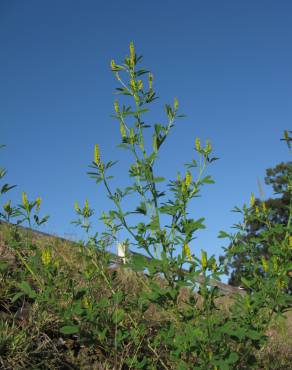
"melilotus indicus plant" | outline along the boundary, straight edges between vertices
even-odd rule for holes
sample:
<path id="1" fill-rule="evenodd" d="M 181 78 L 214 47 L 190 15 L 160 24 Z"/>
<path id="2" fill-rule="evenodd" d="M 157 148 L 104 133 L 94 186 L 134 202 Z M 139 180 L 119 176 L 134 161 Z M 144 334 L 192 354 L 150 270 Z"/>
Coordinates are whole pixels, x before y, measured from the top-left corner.
<path id="1" fill-rule="evenodd" d="M 199 193 L 204 184 L 213 183 L 211 177 L 205 175 L 206 167 L 218 158 L 212 156 L 212 147 L 209 141 L 202 145 L 199 138 L 194 139 L 194 149 L 198 157 L 186 165 L 183 173 L 178 172 L 177 177 L 169 181 L 165 189 L 160 189 L 165 179 L 155 172 L 158 154 L 175 124 L 176 120 L 181 117 L 178 100 L 174 99 L 173 105 L 165 105 L 167 123 L 150 125 L 146 117 L 150 105 L 156 98 L 153 82 L 153 74 L 138 66 L 142 58 L 135 53 L 134 43 L 130 43 L 130 53 L 121 65 L 111 60 L 110 67 L 120 85 L 116 90 L 119 95 L 125 96 L 122 101 L 115 100 L 113 117 L 118 121 L 121 139 L 119 147 L 128 151 L 133 159 L 129 166 L 129 176 L 133 183 L 124 189 L 112 189 L 110 169 L 116 162 L 105 162 L 98 144 L 95 145 L 94 158 L 89 174 L 98 183 L 102 183 L 115 207 L 102 217 L 114 241 L 117 231 L 122 229 L 128 232 L 127 244 L 143 250 L 146 257 L 132 256 L 126 266 L 137 272 L 147 272 L 148 278 L 144 284 L 144 289 L 135 299 L 131 298 L 131 305 L 141 310 L 141 315 L 135 319 L 131 316 L 130 305 L 125 309 L 116 331 L 116 351 L 128 348 L 130 336 L 140 346 L 132 353 L 124 361 L 133 368 L 162 369 L 243 369 L 259 368 L 254 350 L 264 345 L 266 339 L 265 332 L 274 313 L 282 313 L 287 306 L 289 297 L 285 289 L 289 277 L 287 273 L 291 266 L 291 224 L 280 226 L 286 230 L 285 239 L 275 244 L 273 236 L 277 233 L 277 226 L 270 225 L 267 237 L 271 242 L 271 261 L 262 260 L 262 265 L 252 263 L 253 248 L 260 240 L 254 239 L 249 246 L 240 246 L 249 249 L 251 258 L 246 267 L 250 272 L 250 279 L 242 282 L 246 289 L 245 293 L 235 298 L 229 312 L 218 307 L 219 290 L 208 285 L 209 278 L 219 278 L 224 266 L 217 264 L 214 256 L 208 257 L 206 252 L 202 250 L 199 258 L 191 253 L 190 245 L 195 236 L 196 231 L 204 227 L 203 218 L 193 219 L 190 215 L 191 202 Z M 147 329 L 142 319 L 147 310 L 154 307 L 161 313 L 168 312 L 161 325 L 152 330 L 150 337 L 146 335 Z M 250 209 L 244 206 L 244 217 L 266 217 L 268 223 L 269 210 L 256 210 L 251 203 Z M 131 194 L 139 197 L 137 207 L 131 211 L 122 209 L 125 202 Z M 130 221 L 134 214 L 145 219 L 136 224 Z M 147 146 L 149 130 L 151 128 L 152 146 Z M 188 293 L 181 304 L 180 299 L 183 288 Z M 130 327 L 126 325 L 125 313 L 130 319 Z M 227 233 L 221 232 L 220 237 L 227 237 Z M 133 102 L 126 104 L 126 98 Z M 199 276 L 201 284 L 196 284 Z M 245 226 L 240 224 L 241 232 Z M 229 235 L 232 240 L 237 237 Z"/>

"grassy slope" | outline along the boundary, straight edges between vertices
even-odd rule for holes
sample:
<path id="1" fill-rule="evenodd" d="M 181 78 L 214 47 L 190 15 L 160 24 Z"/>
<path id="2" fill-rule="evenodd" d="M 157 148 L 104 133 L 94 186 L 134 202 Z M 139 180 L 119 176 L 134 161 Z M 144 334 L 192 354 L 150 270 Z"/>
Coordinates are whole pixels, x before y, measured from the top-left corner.
<path id="1" fill-rule="evenodd" d="M 100 271 L 89 280 L 85 279 L 87 272 L 91 269 L 99 269 L 101 257 L 73 243 L 61 241 L 53 237 L 39 236 L 32 234 L 21 235 L 13 233 L 11 229 L 5 225 L 0 225 L 0 265 L 1 269 L 0 280 L 0 368 L 9 369 L 34 368 L 45 369 L 111 369 L 115 367 L 115 360 L 110 351 L 106 351 L 93 339 L 80 345 L 77 335 L 63 335 L 58 332 L 64 320 L 57 312 L 65 312 L 70 300 L 68 292 L 72 286 L 75 291 L 90 290 L 90 299 L 98 301 L 110 294 L 112 289 L 130 289 L 131 294 L 137 294 L 143 283 L 142 278 L 128 271 L 113 270 Z M 271 327 L 268 333 L 270 340 L 264 351 L 258 354 L 263 360 L 263 368 L 287 369 L 291 368 L 292 356 L 292 311 L 287 313 L 287 320 L 282 319 L 277 323 L 271 323 Z M 48 250 L 48 245 L 51 252 L 51 265 L 55 260 L 56 266 L 52 268 L 53 281 L 41 274 L 34 276 L 28 269 L 30 265 L 25 266 L 26 261 L 36 264 L 34 270 L 35 272 L 43 250 Z M 18 287 L 25 279 L 35 292 L 52 289 L 51 294 L 53 301 L 49 299 L 43 304 L 33 297 L 23 296 L 13 302 L 16 293 L 22 290 Z M 144 318 L 150 327 L 163 323 L 165 313 L 157 312 L 154 307 L 151 312 L 146 313 Z M 227 309 L 232 298 L 223 296 L 220 300 L 220 305 Z"/>

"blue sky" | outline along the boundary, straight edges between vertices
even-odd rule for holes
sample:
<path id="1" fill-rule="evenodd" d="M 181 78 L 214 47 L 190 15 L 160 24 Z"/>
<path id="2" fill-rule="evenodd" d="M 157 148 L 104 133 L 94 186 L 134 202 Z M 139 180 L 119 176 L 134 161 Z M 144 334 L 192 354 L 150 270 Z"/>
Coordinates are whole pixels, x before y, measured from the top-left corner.
<path id="1" fill-rule="evenodd" d="M 138 53 L 144 55 L 143 66 L 153 71 L 155 88 L 160 98 L 153 106 L 151 123 L 164 122 L 163 105 L 177 96 L 181 110 L 188 117 L 178 122 L 160 156 L 159 168 L 166 177 L 173 178 L 178 170 L 183 170 L 183 164 L 194 158 L 194 141 L 197 136 L 211 141 L 219 159 L 209 170 L 217 184 L 205 187 L 201 198 L 192 202 L 191 213 L 195 218 L 206 217 L 206 228 L 192 245 L 193 252 L 202 248 L 219 256 L 224 241 L 216 238 L 220 229 L 227 230 L 240 218 L 230 210 L 248 201 L 251 191 L 258 195 L 257 178 L 263 180 L 267 168 L 289 159 L 289 153 L 280 138 L 284 129 L 291 129 L 292 115 L 292 1 L 152 1 L 54 1 L 8 1 L 0 2 L 0 103 L 1 142 L 8 146 L 1 153 L 1 165 L 8 169 L 7 181 L 19 185 L 8 195 L 16 204 L 21 198 L 21 191 L 25 190 L 30 199 L 40 195 L 43 199 L 42 212 L 51 216 L 45 231 L 68 237 L 78 238 L 83 236 L 70 222 L 74 217 L 74 201 L 84 202 L 87 197 L 96 211 L 96 218 L 110 207 L 103 188 L 96 185 L 86 174 L 93 155 L 94 144 L 99 142 L 104 160 L 120 159 L 122 163 L 113 170 L 118 183 L 126 184 L 127 178 L 125 167 L 127 155 L 116 148 L 120 138 L 117 122 L 110 117 L 113 111 L 115 81 L 109 69 L 109 62 L 113 57 L 118 63 L 128 52 L 128 44 L 133 39 Z M 271 194 L 269 188 L 264 187 L 267 197 Z"/>

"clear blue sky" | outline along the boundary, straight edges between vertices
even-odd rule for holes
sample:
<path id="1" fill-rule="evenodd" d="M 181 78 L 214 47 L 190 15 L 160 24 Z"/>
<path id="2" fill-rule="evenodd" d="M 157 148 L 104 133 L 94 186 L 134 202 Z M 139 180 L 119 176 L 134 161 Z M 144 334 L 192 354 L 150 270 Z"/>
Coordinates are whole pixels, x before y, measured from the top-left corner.
<path id="1" fill-rule="evenodd" d="M 50 220 L 43 230 L 54 233 L 77 238 L 82 234 L 69 222 L 74 218 L 74 200 L 83 203 L 86 197 L 96 210 L 96 217 L 110 206 L 104 190 L 85 175 L 92 158 L 94 144 L 99 142 L 104 159 L 122 159 L 122 164 L 114 169 L 117 181 L 124 184 L 127 178 L 124 168 L 127 154 L 116 148 L 120 137 L 116 121 L 112 120 L 115 81 L 109 69 L 109 62 L 113 57 L 117 62 L 128 53 L 128 43 L 133 40 L 139 53 L 144 56 L 144 66 L 152 70 L 155 77 L 155 87 L 161 99 L 155 103 L 152 117 L 162 120 L 164 103 L 173 101 L 174 96 L 178 97 L 181 109 L 188 117 L 178 122 L 160 156 L 160 165 L 164 175 L 173 178 L 186 162 L 194 158 L 194 140 L 197 135 L 203 140 L 210 139 L 220 160 L 213 164 L 210 171 L 217 184 L 205 187 L 201 197 L 192 204 L 193 217 L 205 217 L 207 228 L 198 234 L 198 238 L 192 245 L 194 252 L 202 248 L 218 256 L 224 241 L 217 239 L 218 230 L 228 230 L 239 217 L 230 212 L 233 207 L 247 202 L 252 191 L 258 196 L 257 178 L 263 179 L 267 168 L 289 159 L 289 154 L 280 138 L 284 129 L 292 129 L 292 2 L 268 0 L 223 1 L 75 1 L 1 0 L 0 5 L 0 103 L 1 143 L 8 145 L 1 153 L 1 165 L 8 169 L 7 181 L 19 185 L 9 195 L 14 202 L 19 202 L 24 189 L 30 198 L 40 195 L 43 199 L 43 214 L 50 214 Z M 271 195 L 269 189 L 265 188 L 266 196 Z"/>

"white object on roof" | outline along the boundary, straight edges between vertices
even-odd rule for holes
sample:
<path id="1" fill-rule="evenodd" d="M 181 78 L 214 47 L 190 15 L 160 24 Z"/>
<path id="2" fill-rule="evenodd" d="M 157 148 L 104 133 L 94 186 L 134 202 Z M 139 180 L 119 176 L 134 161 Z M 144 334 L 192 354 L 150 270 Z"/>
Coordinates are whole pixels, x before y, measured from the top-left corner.
<path id="1" fill-rule="evenodd" d="M 126 253 L 127 247 L 126 243 L 120 242 L 118 242 L 117 245 L 117 253 L 118 255 L 122 260 L 125 265 L 126 262 Z"/>

